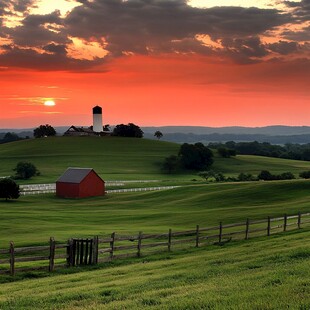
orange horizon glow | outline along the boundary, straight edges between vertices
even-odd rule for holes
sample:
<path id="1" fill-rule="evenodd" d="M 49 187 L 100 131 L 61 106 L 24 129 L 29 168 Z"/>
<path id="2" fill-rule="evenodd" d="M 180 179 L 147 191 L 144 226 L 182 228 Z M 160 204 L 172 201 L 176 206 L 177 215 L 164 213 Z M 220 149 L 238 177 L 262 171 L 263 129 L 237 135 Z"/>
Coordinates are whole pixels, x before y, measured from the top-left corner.
<path id="1" fill-rule="evenodd" d="M 259 64 L 240 67 L 234 64 L 210 64 L 200 57 L 193 58 L 190 63 L 184 58 L 166 58 L 133 57 L 111 62 L 109 72 L 98 72 L 78 74 L 67 72 L 50 72 L 18 71 L 7 73 L 1 83 L 7 94 L 0 99 L 6 104 L 1 104 L 1 128 L 20 128 L 37 126 L 40 122 L 58 126 L 82 125 L 89 126 L 92 122 L 91 108 L 96 105 L 103 107 L 103 122 L 110 125 L 133 122 L 141 126 L 188 125 L 217 127 L 226 126 L 249 126 L 253 127 L 279 124 L 288 125 L 310 125 L 309 117 L 305 111 L 309 111 L 309 100 L 307 92 L 306 77 L 301 74 L 298 79 L 275 73 L 279 70 L 289 70 L 289 67 L 274 63 L 274 72 L 270 72 L 270 64 Z M 46 96 L 58 102 L 52 111 L 40 103 Z M 16 92 L 15 80 L 21 81 L 22 85 Z"/>
<path id="2" fill-rule="evenodd" d="M 24 4 L 25 8 L 20 12 L 23 3 L 14 2 L 0 4 L 0 57 L 0 128 L 32 128 L 46 122 L 54 126 L 90 126 L 92 122 L 92 107 L 98 105 L 103 108 L 103 123 L 113 125 L 132 122 L 140 126 L 205 126 L 212 127 L 235 126 L 259 127 L 271 125 L 310 126 L 310 89 L 310 48 L 308 32 L 307 7 L 304 1 L 295 1 L 276 2 L 271 0 L 261 1 L 224 0 L 221 4 L 214 0 L 173 1 L 168 5 L 164 2 L 141 0 L 137 6 L 130 6 L 130 1 L 90 1 L 80 2 L 61 0 L 56 3 L 45 0 L 33 0 Z M 115 14 L 111 19 L 118 21 L 114 24 L 109 21 L 109 14 Z"/>

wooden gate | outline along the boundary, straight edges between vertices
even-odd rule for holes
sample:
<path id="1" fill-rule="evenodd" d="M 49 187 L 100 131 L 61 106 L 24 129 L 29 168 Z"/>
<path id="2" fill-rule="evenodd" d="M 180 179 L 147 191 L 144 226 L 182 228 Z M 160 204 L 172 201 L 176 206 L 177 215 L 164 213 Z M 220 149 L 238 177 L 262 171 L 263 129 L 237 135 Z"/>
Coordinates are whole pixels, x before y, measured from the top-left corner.
<path id="1" fill-rule="evenodd" d="M 69 240 L 68 249 L 68 257 L 67 262 L 69 267 L 73 266 L 88 265 L 97 264 L 98 260 L 98 237 L 93 237 L 95 238 L 87 239 L 83 239 L 77 238 L 71 239 Z"/>

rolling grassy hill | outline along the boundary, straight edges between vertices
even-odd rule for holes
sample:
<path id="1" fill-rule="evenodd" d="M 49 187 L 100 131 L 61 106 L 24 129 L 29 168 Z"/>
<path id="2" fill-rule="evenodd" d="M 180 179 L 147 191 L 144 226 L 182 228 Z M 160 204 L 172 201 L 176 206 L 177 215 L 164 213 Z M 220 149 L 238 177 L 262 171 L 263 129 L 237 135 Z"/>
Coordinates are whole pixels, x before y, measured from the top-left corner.
<path id="1" fill-rule="evenodd" d="M 0 231 L 5 231 L 5 234 L 0 234 L 0 248 L 7 247 L 9 241 L 13 240 L 18 245 L 22 245 L 46 242 L 51 235 L 59 241 L 65 241 L 71 237 L 83 237 L 97 235 L 107 235 L 115 231 L 119 233 L 136 233 L 140 231 L 147 233 L 157 233 L 166 232 L 170 227 L 174 230 L 194 229 L 197 224 L 204 226 L 217 225 L 220 220 L 226 223 L 233 223 L 243 221 L 248 217 L 252 219 L 262 219 L 268 216 L 281 216 L 285 213 L 295 214 L 299 211 L 310 212 L 310 181 L 302 180 L 288 181 L 210 184 L 200 185 L 190 185 L 174 189 L 155 192 L 112 194 L 102 197 L 96 197 L 88 199 L 65 199 L 57 198 L 53 194 L 32 196 L 23 196 L 16 201 L 8 202 L 0 201 L 1 216 Z"/>
<path id="2" fill-rule="evenodd" d="M 13 174 L 12 170 L 19 161 L 29 161 L 36 165 L 42 175 L 22 183 L 36 183 L 55 182 L 67 167 L 93 167 L 105 180 L 136 180 L 140 179 L 173 180 L 190 180 L 197 177 L 197 172 L 190 172 L 167 175 L 162 173 L 160 165 L 166 156 L 178 153 L 179 144 L 143 139 L 111 137 L 102 138 L 92 137 L 52 137 L 54 138 L 34 139 L 26 140 L 0 145 L 0 176 L 8 176 Z M 301 171 L 310 169 L 310 162 L 288 160 L 255 156 L 239 156 L 227 159 L 216 157 L 213 168 L 226 174 L 237 176 L 241 171 L 256 174 L 263 169 L 268 169 L 273 173 L 279 173 L 287 171 L 297 174 Z"/>
<path id="3" fill-rule="evenodd" d="M 82 271 L 74 270 L 67 271 L 68 274 L 57 274 L 43 278 L 33 278 L 35 274 L 28 274 L 28 279 L 7 283 L 0 284 L 0 308 L 4 310 L 15 309 L 118 309 L 214 309 L 310 309 L 310 270 L 309 266 L 310 252 L 309 248 L 310 236 L 309 229 L 291 233 L 276 235 L 253 240 L 233 242 L 224 247 L 212 246 L 196 249 L 192 249 L 187 252 L 178 252 L 108 264 Z"/>
<path id="4" fill-rule="evenodd" d="M 57 241 L 65 241 L 71 237 L 84 237 L 96 235 L 107 235 L 114 231 L 124 234 L 167 232 L 170 227 L 174 230 L 193 229 L 197 223 L 203 226 L 217 225 L 220 220 L 225 224 L 243 221 L 247 218 L 256 219 L 310 211 L 310 180 L 201 184 L 190 180 L 197 177 L 196 173 L 169 175 L 162 174 L 159 163 L 167 156 L 178 153 L 179 144 L 141 139 L 107 138 L 77 138 L 57 137 L 37 140 L 29 140 L 0 145 L 0 176 L 9 175 L 18 161 L 31 161 L 38 167 L 42 175 L 31 180 L 32 183 L 54 182 L 68 166 L 93 167 L 104 179 L 113 180 L 155 179 L 176 182 L 180 180 L 187 181 L 187 185 L 175 189 L 156 192 L 114 194 L 86 199 L 60 199 L 52 194 L 20 197 L 17 201 L 0 201 L 1 218 L 0 225 L 0 248 L 6 247 L 11 239 L 17 246 L 43 244 L 53 235 Z M 167 253 L 103 265 L 78 272 L 70 270 L 40 279 L 26 279 L 37 276 L 35 272 L 22 276 L 23 280 L 10 283 L 0 283 L 0 309 L 144 309 L 149 306 L 155 309 L 304 309 L 310 308 L 309 256 L 309 227 L 301 230 L 245 241 L 234 241 L 221 247 L 212 246 L 180 252 Z M 241 172 L 257 173 L 264 168 L 274 173 L 289 171 L 296 173 L 310 168 L 310 162 L 295 161 L 253 156 L 238 156 L 230 159 L 215 158 L 214 168 L 228 175 L 237 175 Z"/>

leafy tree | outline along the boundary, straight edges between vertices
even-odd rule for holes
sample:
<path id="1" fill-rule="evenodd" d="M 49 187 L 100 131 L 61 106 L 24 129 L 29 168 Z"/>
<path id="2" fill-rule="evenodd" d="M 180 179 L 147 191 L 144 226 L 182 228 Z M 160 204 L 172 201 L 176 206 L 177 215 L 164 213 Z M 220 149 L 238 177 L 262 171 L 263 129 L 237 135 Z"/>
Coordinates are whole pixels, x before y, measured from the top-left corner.
<path id="1" fill-rule="evenodd" d="M 160 131 L 156 131 L 154 134 L 154 136 L 158 139 L 162 138 L 163 136 L 162 132 Z"/>
<path id="2" fill-rule="evenodd" d="M 260 180 L 274 180 L 274 176 L 267 170 L 263 170 L 259 173 L 258 178 Z"/>
<path id="3" fill-rule="evenodd" d="M 310 170 L 308 171 L 304 171 L 299 174 L 300 177 L 306 179 L 310 179 Z"/>
<path id="4" fill-rule="evenodd" d="M 255 181 L 256 179 L 252 174 L 248 173 L 240 173 L 238 176 L 238 181 Z"/>
<path id="5" fill-rule="evenodd" d="M 262 170 L 258 176 L 258 179 L 261 180 L 267 180 L 265 181 L 274 180 L 284 180 L 295 179 L 295 176 L 290 172 L 285 172 L 279 175 L 272 175 L 269 171 L 265 170 Z"/>
<path id="6" fill-rule="evenodd" d="M 32 176 L 39 175 L 40 173 L 37 169 L 32 163 L 28 162 L 19 162 L 16 167 L 12 170 L 16 171 L 16 178 L 21 179 L 28 179 L 32 177 Z"/>
<path id="7" fill-rule="evenodd" d="M 1 143 L 5 143 L 21 140 L 21 138 L 15 133 L 11 132 L 7 132 L 4 136 L 2 140 L 1 139 Z"/>
<path id="8" fill-rule="evenodd" d="M 5 178 L 0 180 L 0 198 L 5 198 L 6 200 L 11 199 L 18 199 L 20 195 L 19 187 L 20 186 L 16 184 L 15 181 L 9 178 Z"/>
<path id="9" fill-rule="evenodd" d="M 278 176 L 276 177 L 279 177 L 280 180 L 288 180 L 295 179 L 295 177 L 293 173 L 289 172 L 285 172 L 283 173 L 282 173 Z"/>
<path id="10" fill-rule="evenodd" d="M 306 161 L 310 161 L 310 148 L 306 148 L 308 149 L 304 149 L 301 156 L 302 156 L 302 159 Z"/>
<path id="11" fill-rule="evenodd" d="M 210 179 L 214 179 L 217 182 L 222 182 L 226 180 L 225 176 L 220 172 L 216 172 L 212 170 L 208 170 L 210 171 L 203 171 L 198 173 L 198 175 L 207 181 Z"/>
<path id="12" fill-rule="evenodd" d="M 181 145 L 179 152 L 180 161 L 182 166 L 187 169 L 199 170 L 204 169 L 208 169 L 213 163 L 213 155 L 212 151 L 201 143 L 191 144 L 185 143 Z"/>
<path id="13" fill-rule="evenodd" d="M 142 138 L 144 133 L 143 132 L 140 127 L 132 123 L 127 124 L 129 125 L 120 124 L 115 126 L 115 127 L 113 131 L 113 135 L 116 136 L 127 137 L 131 137 Z"/>
<path id="14" fill-rule="evenodd" d="M 34 133 L 33 133 L 35 138 L 39 138 L 49 136 L 55 136 L 56 134 L 56 133 L 55 129 L 51 126 L 47 124 L 45 125 L 41 125 L 38 127 L 34 129 Z"/>
<path id="15" fill-rule="evenodd" d="M 236 156 L 236 150 L 230 149 L 223 147 L 219 147 L 217 150 L 220 156 L 224 158 L 230 158 L 232 156 Z"/>
<path id="16" fill-rule="evenodd" d="M 170 174 L 175 171 L 176 171 L 179 165 L 179 158 L 177 156 L 173 155 L 170 156 L 165 158 L 164 162 L 162 166 L 163 170 L 169 173 Z"/>

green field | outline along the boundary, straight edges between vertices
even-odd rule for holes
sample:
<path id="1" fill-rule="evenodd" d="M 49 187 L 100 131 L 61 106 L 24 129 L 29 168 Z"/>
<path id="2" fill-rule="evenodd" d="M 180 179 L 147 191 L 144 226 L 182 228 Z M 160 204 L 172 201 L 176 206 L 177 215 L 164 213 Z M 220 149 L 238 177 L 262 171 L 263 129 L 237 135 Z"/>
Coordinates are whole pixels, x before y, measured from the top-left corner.
<path id="1" fill-rule="evenodd" d="M 0 310 L 15 309 L 173 309 L 305 309 L 310 309 L 310 251 L 309 247 L 310 237 L 310 229 L 292 233 L 282 234 L 246 241 L 233 242 L 223 247 L 213 246 L 168 254 L 103 265 L 93 270 L 75 271 L 68 274 L 56 274 L 52 276 L 43 278 L 26 278 L 22 281 L 0 284 Z"/>
<path id="2" fill-rule="evenodd" d="M 31 161 L 40 171 L 42 175 L 22 183 L 38 183 L 55 182 L 62 173 L 69 167 L 90 167 L 95 169 L 100 176 L 107 180 L 186 180 L 199 179 L 196 172 L 181 173 L 168 175 L 162 172 L 161 165 L 165 157 L 178 153 L 179 144 L 143 139 L 111 137 L 102 138 L 96 137 L 53 137 L 47 138 L 26 140 L 0 145 L 0 177 L 14 174 L 12 170 L 19 161 Z M 297 176 L 299 172 L 310 169 L 310 162 L 297 161 L 254 156 L 239 156 L 227 159 L 215 157 L 214 169 L 222 172 L 227 175 L 237 176 L 241 171 L 256 174 L 263 169 L 268 169 L 273 173 L 290 171 Z"/>
<path id="3" fill-rule="evenodd" d="M 220 220 L 226 223 L 231 223 L 243 221 L 248 217 L 252 219 L 262 219 L 268 216 L 281 216 L 285 213 L 296 215 L 298 211 L 305 212 L 310 212 L 310 181 L 302 180 L 289 181 L 210 184 L 185 186 L 176 189 L 152 192 L 115 194 L 88 199 L 65 199 L 57 198 L 52 194 L 28 196 L 24 196 L 16 201 L 8 202 L 0 201 L 1 212 L 0 231 L 5 231 L 5 234 L 0 234 L 0 248 L 7 245 L 10 240 L 15 241 L 17 245 L 34 244 L 45 242 L 52 236 L 58 240 L 65 241 L 71 237 L 101 235 L 110 234 L 114 231 L 121 233 L 136 233 L 141 230 L 146 233 L 165 232 L 170 228 L 174 230 L 192 229 L 198 224 L 202 226 L 217 225 Z"/>
<path id="4" fill-rule="evenodd" d="M 113 194 L 87 199 L 61 199 L 52 194 L 20 197 L 17 201 L 0 201 L 1 218 L 0 223 L 0 248 L 7 248 L 9 241 L 13 240 L 17 246 L 46 244 L 51 236 L 61 243 L 72 237 L 90 237 L 94 235 L 107 236 L 114 231 L 121 234 L 154 233 L 193 229 L 198 224 L 202 227 L 217 225 L 221 220 L 224 224 L 244 222 L 246 218 L 260 219 L 310 211 L 310 180 L 273 181 L 269 182 L 205 183 L 193 172 L 171 175 L 163 174 L 159 164 L 168 155 L 177 153 L 179 146 L 172 143 L 139 139 L 113 138 L 70 138 L 59 137 L 24 141 L 0 145 L 0 176 L 10 175 L 17 161 L 29 161 L 36 164 L 42 175 L 31 179 L 32 183 L 54 182 L 68 166 L 93 167 L 105 180 L 159 180 L 142 186 L 179 184 L 180 188 L 153 192 Z M 9 276 L 0 281 L 0 309 L 142 309 L 147 307 L 161 309 L 310 309 L 310 253 L 309 249 L 310 229 L 306 226 L 302 229 L 246 241 L 234 241 L 221 246 L 195 248 L 122 261 L 118 261 L 92 268 L 57 271 L 54 275 L 41 277 L 34 272 L 20 275 L 11 284 Z M 256 174 L 264 168 L 276 173 L 291 171 L 297 176 L 299 172 L 310 169 L 310 162 L 305 162 L 254 156 L 242 156 L 226 159 L 215 156 L 214 169 L 235 177 L 241 172 Z M 136 183 L 129 186 L 141 186 Z"/>

